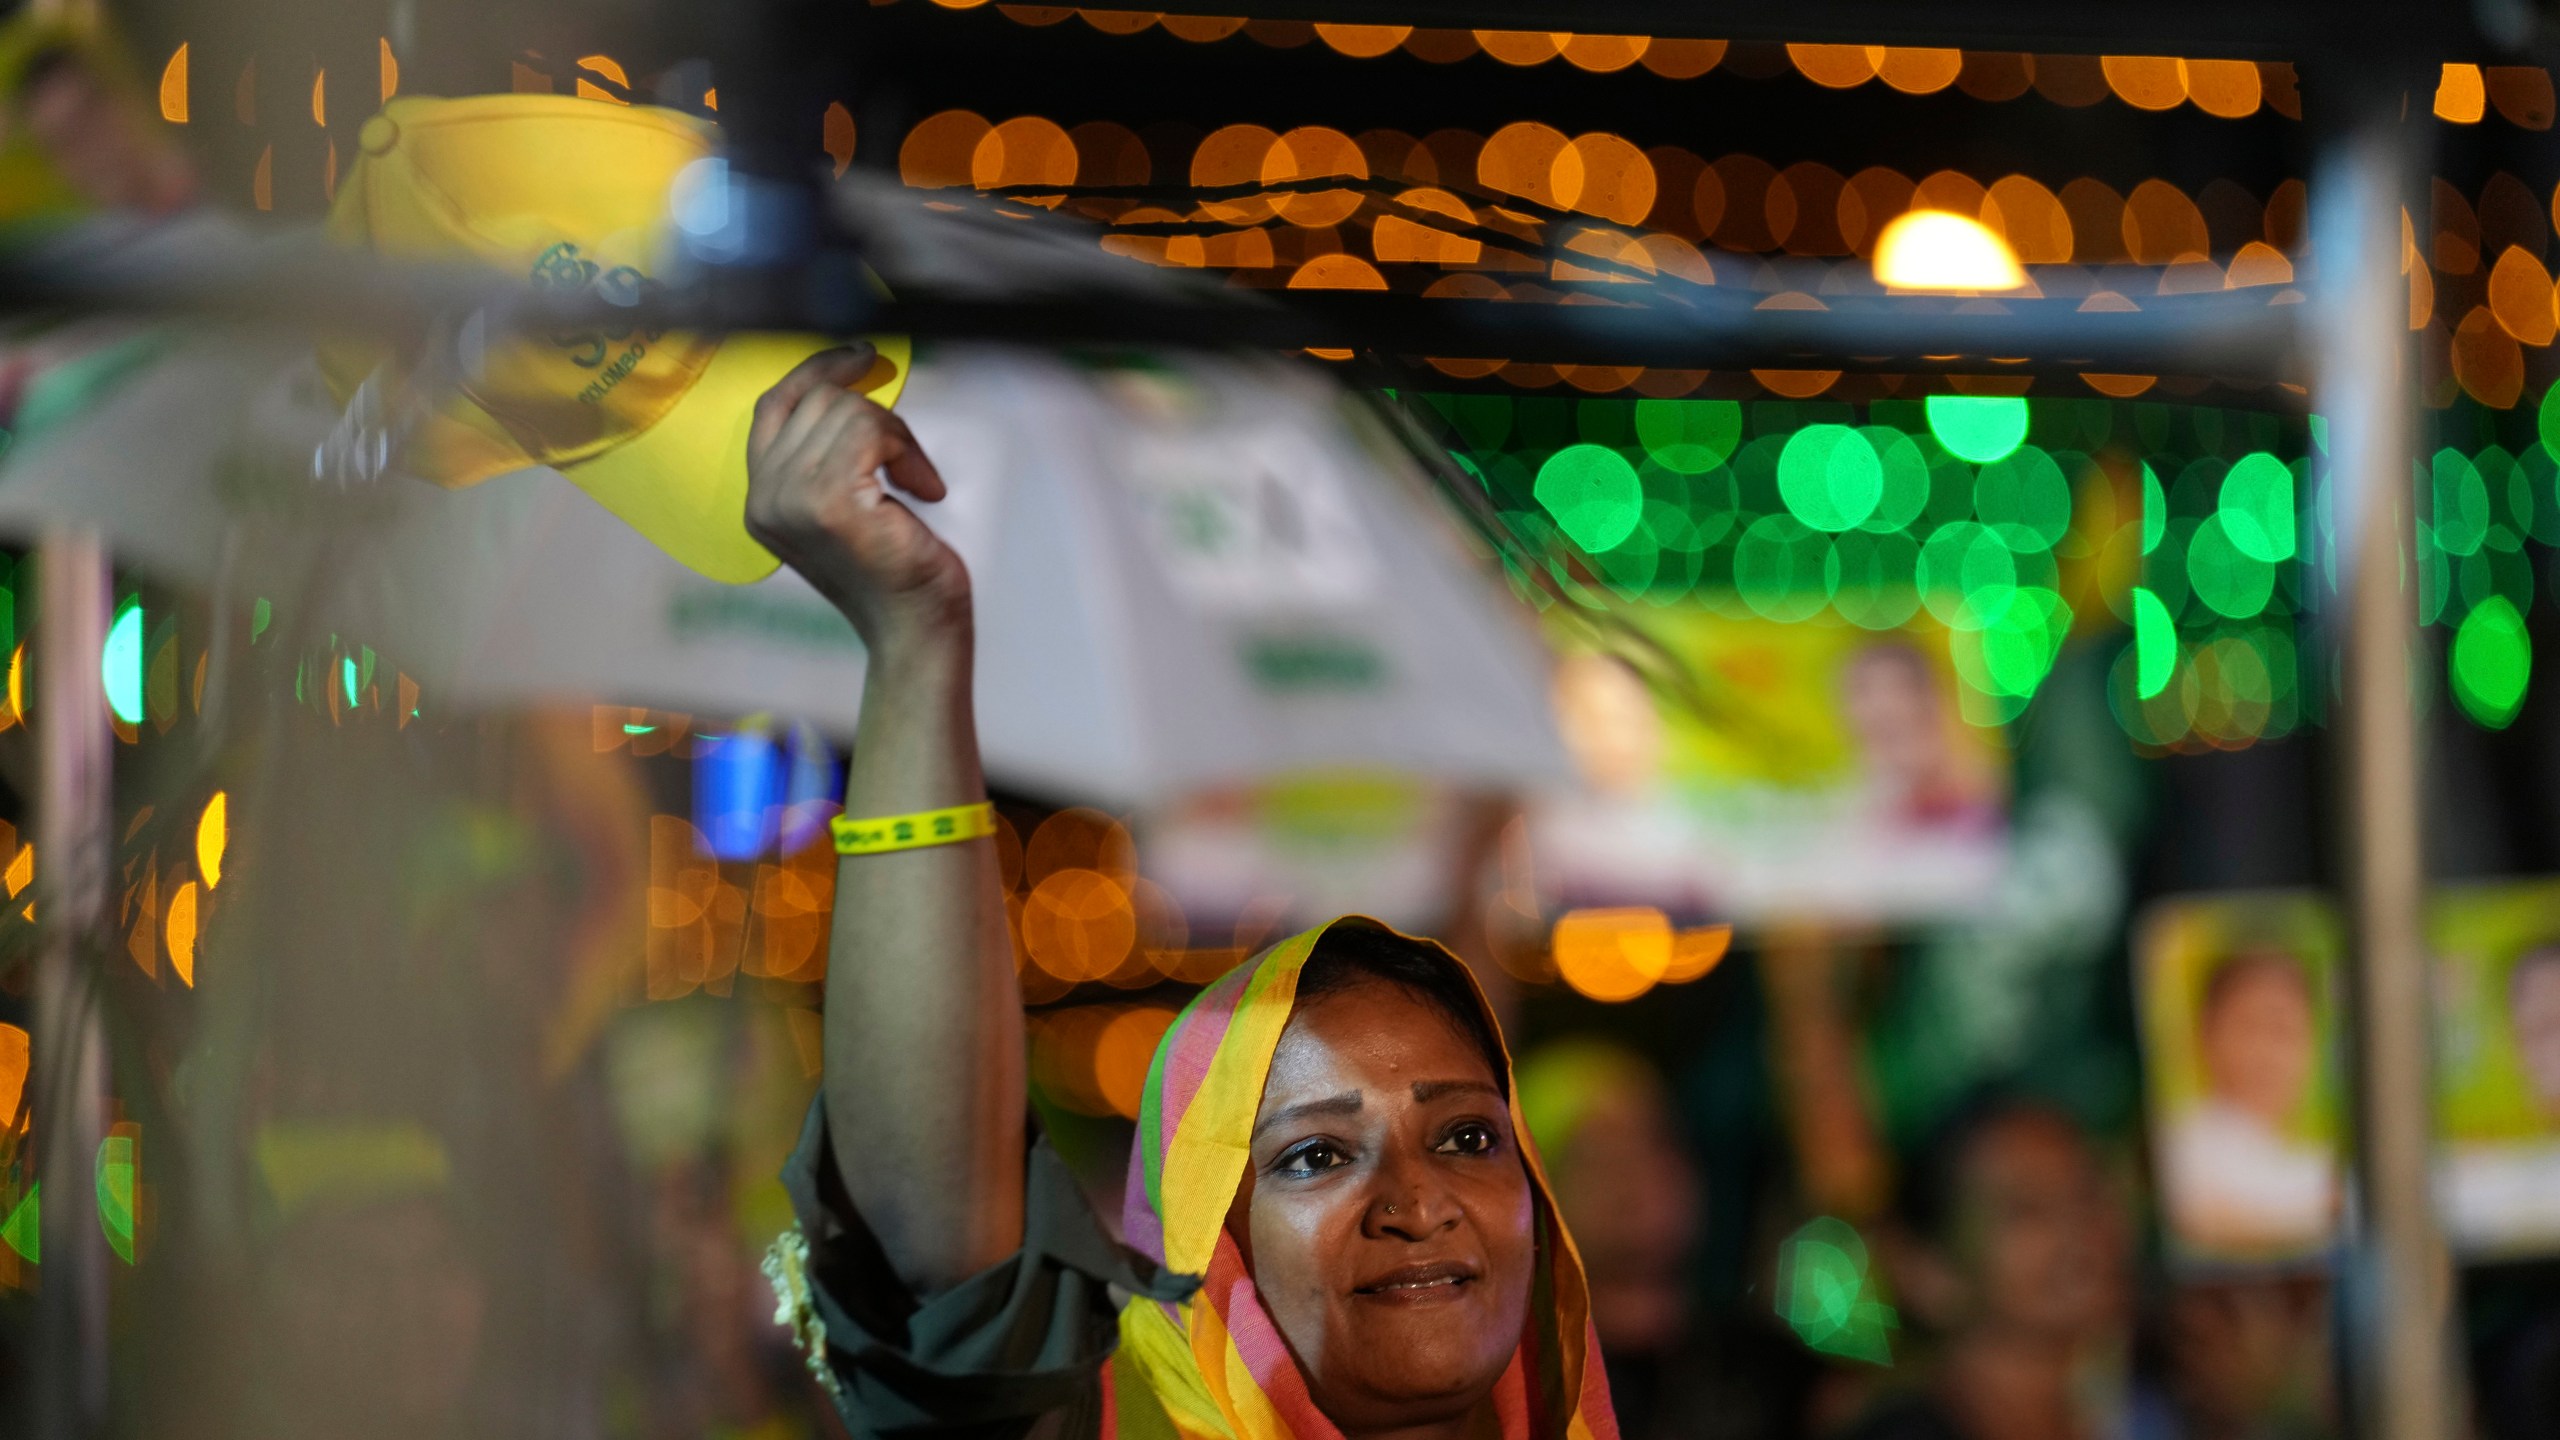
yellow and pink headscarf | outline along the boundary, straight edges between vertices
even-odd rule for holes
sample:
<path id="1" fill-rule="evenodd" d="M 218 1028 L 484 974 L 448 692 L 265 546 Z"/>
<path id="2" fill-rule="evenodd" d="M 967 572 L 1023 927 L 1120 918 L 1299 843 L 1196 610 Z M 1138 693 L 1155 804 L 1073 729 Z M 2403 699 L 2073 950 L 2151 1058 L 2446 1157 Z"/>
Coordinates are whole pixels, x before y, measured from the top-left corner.
<path id="1" fill-rule="evenodd" d="M 1120 1344 L 1106 1377 L 1103 1434 L 1133 1440 L 1339 1440 L 1339 1430 L 1318 1410 L 1224 1223 L 1249 1161 L 1249 1142 L 1269 1066 L 1294 1005 L 1299 975 L 1321 938 L 1337 925 L 1377 925 L 1362 917 L 1345 917 L 1281 943 L 1207 988 L 1178 1017 L 1159 1045 L 1147 1080 L 1125 1201 L 1124 1243 L 1171 1271 L 1203 1276 L 1202 1288 L 1178 1304 L 1135 1297 L 1120 1312 Z M 1528 1323 L 1495 1396 L 1505 1440 L 1616 1440 L 1617 1430 L 1591 1321 L 1582 1265 L 1556 1209 L 1518 1108 L 1516 1087 L 1505 1085 L 1535 1201 L 1537 1270 Z M 1494 1034 L 1500 1030 L 1470 976 L 1469 987 Z M 1458 974 L 1468 973 L 1454 957 L 1431 947 Z"/>

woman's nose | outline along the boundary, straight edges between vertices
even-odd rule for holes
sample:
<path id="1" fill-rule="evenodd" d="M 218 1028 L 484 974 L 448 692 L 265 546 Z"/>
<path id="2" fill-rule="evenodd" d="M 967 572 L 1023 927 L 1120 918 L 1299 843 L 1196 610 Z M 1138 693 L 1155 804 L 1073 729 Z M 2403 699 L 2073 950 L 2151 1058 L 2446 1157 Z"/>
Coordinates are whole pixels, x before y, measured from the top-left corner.
<path id="1" fill-rule="evenodd" d="M 1373 1237 L 1419 1240 L 1448 1228 L 1456 1223 L 1457 1207 L 1445 1187 L 1439 1184 L 1427 1165 L 1408 1164 L 1383 1167 L 1370 1200 L 1365 1227 Z"/>

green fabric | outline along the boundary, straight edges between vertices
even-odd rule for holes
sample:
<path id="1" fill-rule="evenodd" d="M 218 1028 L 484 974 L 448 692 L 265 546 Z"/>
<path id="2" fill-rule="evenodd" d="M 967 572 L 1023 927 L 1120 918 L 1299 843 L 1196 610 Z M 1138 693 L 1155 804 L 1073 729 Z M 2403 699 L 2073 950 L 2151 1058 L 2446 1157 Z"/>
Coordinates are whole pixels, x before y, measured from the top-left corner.
<path id="1" fill-rule="evenodd" d="M 809 1248 L 807 1276 L 822 1327 L 839 1410 L 856 1440 L 920 1435 L 1016 1440 L 1039 1426 L 1042 1440 L 1092 1440 L 1101 1433 L 1101 1370 L 1117 1344 L 1117 1304 L 1111 1289 L 1171 1302 L 1188 1296 L 1194 1282 L 1158 1271 L 1111 1240 L 1046 1137 L 1035 1135 L 1026 1160 L 1023 1250 L 947 1291 L 919 1301 L 901 1281 L 845 1192 L 828 1140 L 822 1101 L 813 1103 L 800 1143 L 782 1173 Z"/>

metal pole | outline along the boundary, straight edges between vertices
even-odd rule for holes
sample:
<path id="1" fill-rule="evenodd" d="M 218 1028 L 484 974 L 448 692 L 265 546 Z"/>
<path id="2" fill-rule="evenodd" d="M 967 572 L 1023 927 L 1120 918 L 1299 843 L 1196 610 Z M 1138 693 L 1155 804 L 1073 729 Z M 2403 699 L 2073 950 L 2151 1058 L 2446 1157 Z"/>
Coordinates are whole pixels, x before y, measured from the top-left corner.
<path id="1" fill-rule="evenodd" d="M 40 1191 L 39 1311 L 32 1375 L 34 1434 L 46 1440 L 84 1440 L 103 1431 L 107 1400 L 106 1360 L 108 1253 L 96 1206 L 93 1166 L 106 1129 L 107 1071 L 92 943 L 106 892 L 112 742 L 100 663 L 110 604 L 110 576 L 104 549 L 94 533 L 51 534 L 40 543 L 33 730 L 38 747 L 36 822 L 40 936 L 31 1032 L 31 1071 Z"/>
<path id="2" fill-rule="evenodd" d="M 2354 100 L 2326 137 L 2311 189 L 2313 254 L 2320 278 L 2315 330 L 2319 412 L 2328 419 L 2331 462 L 2329 486 L 2340 566 L 2343 780 L 2347 801 L 2348 908 L 2354 947 L 2347 988 L 2346 1073 L 2352 1096 L 2353 1223 L 2340 1275 L 2341 1369 L 2355 1433 L 2376 1440 L 2432 1440 L 2458 1432 L 2457 1370 L 2452 1361 L 2449 1259 L 2430 1188 L 2432 1102 L 2420 791 L 2421 739 L 2413 700 L 2411 654 L 2419 639 L 2411 581 L 2413 406 L 2400 218 L 2425 173 L 2396 77 L 2367 75 Z"/>

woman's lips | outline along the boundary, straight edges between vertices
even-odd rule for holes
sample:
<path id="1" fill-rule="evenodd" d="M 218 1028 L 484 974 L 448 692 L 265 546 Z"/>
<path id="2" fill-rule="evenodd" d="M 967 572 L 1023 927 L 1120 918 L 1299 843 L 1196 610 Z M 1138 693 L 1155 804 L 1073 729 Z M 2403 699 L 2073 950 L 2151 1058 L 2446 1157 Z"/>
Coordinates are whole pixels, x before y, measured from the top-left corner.
<path id="1" fill-rule="evenodd" d="M 1356 1298 L 1393 1304 L 1433 1304 L 1453 1301 L 1465 1295 L 1478 1277 L 1476 1266 L 1458 1261 L 1419 1262 L 1397 1267 L 1355 1287 Z"/>

